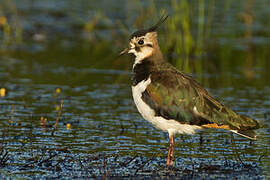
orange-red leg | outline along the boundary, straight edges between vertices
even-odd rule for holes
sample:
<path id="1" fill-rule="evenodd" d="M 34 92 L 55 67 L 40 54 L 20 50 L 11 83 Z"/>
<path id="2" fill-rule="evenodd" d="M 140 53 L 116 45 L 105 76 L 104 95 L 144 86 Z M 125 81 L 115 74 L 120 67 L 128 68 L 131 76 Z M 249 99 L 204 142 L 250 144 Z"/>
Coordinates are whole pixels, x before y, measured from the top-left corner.
<path id="1" fill-rule="evenodd" d="M 174 158 L 174 142 L 175 144 L 174 140 L 174 136 L 172 134 L 169 138 L 169 146 L 168 155 L 167 162 L 167 166 L 173 166 Z"/>

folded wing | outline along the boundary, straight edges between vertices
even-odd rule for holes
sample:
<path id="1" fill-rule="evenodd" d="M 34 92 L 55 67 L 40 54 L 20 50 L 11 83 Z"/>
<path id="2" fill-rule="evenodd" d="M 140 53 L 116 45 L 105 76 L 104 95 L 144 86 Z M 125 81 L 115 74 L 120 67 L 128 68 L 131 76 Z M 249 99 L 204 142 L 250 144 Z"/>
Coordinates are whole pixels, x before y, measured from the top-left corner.
<path id="1" fill-rule="evenodd" d="M 258 122 L 246 116 L 240 115 L 226 107 L 215 99 L 192 78 L 191 77 L 176 70 L 163 68 L 164 70 L 154 70 L 151 75 L 151 82 L 143 94 L 142 97 L 145 102 L 154 109 L 156 116 L 161 116 L 166 119 L 173 119 L 183 124 L 198 125 L 207 128 L 218 128 L 227 129 L 246 137 L 253 139 L 255 135 L 252 130 L 259 128 Z"/>

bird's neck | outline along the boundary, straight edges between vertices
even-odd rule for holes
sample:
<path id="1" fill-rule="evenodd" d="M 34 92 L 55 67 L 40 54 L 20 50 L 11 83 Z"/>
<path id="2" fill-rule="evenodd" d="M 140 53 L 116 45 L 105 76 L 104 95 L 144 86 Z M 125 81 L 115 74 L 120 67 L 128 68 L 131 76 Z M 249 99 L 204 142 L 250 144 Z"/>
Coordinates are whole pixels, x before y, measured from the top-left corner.
<path id="1" fill-rule="evenodd" d="M 160 50 L 159 46 L 157 46 L 152 53 L 147 54 L 139 53 L 135 54 L 135 60 L 133 66 L 133 70 L 136 65 L 140 64 L 145 61 L 150 61 L 152 65 L 154 65 L 164 61 L 162 53 Z"/>
<path id="2" fill-rule="evenodd" d="M 161 52 L 160 49 L 156 49 L 154 53 L 150 56 L 144 57 L 136 56 L 135 61 L 133 65 L 132 76 L 132 85 L 135 86 L 140 82 L 148 79 L 152 72 L 158 64 L 164 62 L 163 57 Z"/>

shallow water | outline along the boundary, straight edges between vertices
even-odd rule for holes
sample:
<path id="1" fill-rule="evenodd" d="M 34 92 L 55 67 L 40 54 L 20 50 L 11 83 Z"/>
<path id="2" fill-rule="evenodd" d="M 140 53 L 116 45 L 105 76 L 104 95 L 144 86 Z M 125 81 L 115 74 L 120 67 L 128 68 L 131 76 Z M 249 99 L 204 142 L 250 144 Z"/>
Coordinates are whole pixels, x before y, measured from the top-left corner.
<path id="1" fill-rule="evenodd" d="M 156 158 L 145 168 L 154 169 L 164 167 L 167 150 L 167 134 L 155 129 L 139 115 L 132 101 L 130 85 L 128 81 L 129 72 L 123 71 L 88 69 L 83 70 L 84 75 L 90 79 L 74 86 L 69 82 L 76 73 L 82 73 L 80 69 L 70 67 L 66 70 L 71 77 L 60 81 L 64 85 L 40 83 L 30 78 L 21 77 L 21 72 L 17 75 L 2 75 L 3 79 L 10 79 L 1 85 L 8 90 L 8 94 L 1 98 L 1 139 L 3 151 L 8 153 L 7 163 L 1 171 L 3 175 L 12 175 L 16 177 L 32 175 L 39 177 L 61 176 L 64 170 L 66 177 L 73 176 L 75 172 L 90 176 L 101 176 L 104 172 L 92 167 L 101 164 L 105 155 L 112 166 L 116 162 L 125 162 L 127 158 L 150 158 Z M 243 162 L 251 166 L 249 170 L 254 177 L 262 177 L 268 173 L 269 163 L 269 128 L 258 129 L 259 136 L 258 141 L 253 142 L 235 135 L 235 146 L 231 142 L 231 134 L 224 131 L 211 131 L 203 133 L 203 143 L 200 145 L 200 136 L 178 136 L 176 146 L 177 167 L 185 169 L 191 169 L 201 168 L 202 164 L 221 166 L 225 169 L 237 166 L 241 166 L 238 171 L 240 175 L 247 175 L 234 151 L 238 152 Z M 269 125 L 269 114 L 265 113 L 269 110 L 270 95 L 260 98 L 262 93 L 269 94 L 269 86 L 259 91 L 249 86 L 239 89 L 229 88 L 209 89 L 214 95 L 223 99 L 228 104 L 233 104 L 231 107 L 241 113 L 246 114 L 260 121 Z M 49 71 L 31 75 L 41 77 L 50 77 L 58 75 L 58 67 L 43 67 Z M 130 162 L 130 167 L 107 167 L 116 171 L 118 175 L 134 173 L 134 165 Z M 63 108 L 59 123 L 53 137 L 51 134 L 57 115 L 60 100 L 63 100 Z M 92 168 L 87 168 L 91 173 L 78 167 L 79 161 L 92 156 L 98 160 L 84 160 Z M 69 169 L 63 165 L 58 172 L 53 168 L 63 158 Z M 55 154 L 47 166 L 42 161 Z M 1 67 L 13 73 L 7 65 L 2 62 Z M 48 119 L 45 125 L 41 125 L 41 117 Z M 23 64 L 17 64 L 12 67 L 24 69 Z M 124 77 L 122 82 L 116 82 L 120 75 Z M 56 93 L 56 88 L 61 88 L 61 93 Z M 110 159 L 118 156 L 118 161 Z M 69 123 L 71 128 L 66 128 Z M 252 95 L 246 95 L 252 91 Z M 67 157 L 71 158 L 68 162 Z M 65 72 L 65 68 L 61 70 Z"/>
<path id="2" fill-rule="evenodd" d="M 238 112 L 249 116 L 259 121 L 265 126 L 257 131 L 259 136 L 257 141 L 251 142 L 244 138 L 234 135 L 234 142 L 230 133 L 220 130 L 210 130 L 203 133 L 202 144 L 199 134 L 193 136 L 183 135 L 177 136 L 175 149 L 176 164 L 174 169 L 168 170 L 165 166 L 165 162 L 168 144 L 167 134 L 156 129 L 139 115 L 132 100 L 130 84 L 130 69 L 132 65 L 132 58 L 126 57 L 117 58 L 118 48 L 125 47 L 112 41 L 85 41 L 80 38 L 86 35 L 74 29 L 63 30 L 67 27 L 74 27 L 78 21 L 70 17 L 63 9 L 70 8 L 73 1 L 69 1 L 71 4 L 60 3 L 57 7 L 45 1 L 37 1 L 33 4 L 21 3 L 21 1 L 14 1 L 20 13 L 31 14 L 22 18 L 22 23 L 25 29 L 27 38 L 21 45 L 1 51 L 0 64 L 0 88 L 4 88 L 7 92 L 0 97 L 0 130 L 1 150 L 0 155 L 1 177 L 26 178 L 38 178 L 53 177 L 57 178 L 110 177 L 138 177 L 172 178 L 177 177 L 198 179 L 207 178 L 218 178 L 231 179 L 235 177 L 265 179 L 270 176 L 270 129 L 270 85 L 267 74 L 270 68 L 263 63 L 256 63 L 252 69 L 255 74 L 252 78 L 243 75 L 243 66 L 236 63 L 234 67 L 230 67 L 219 74 L 218 70 L 210 71 L 208 66 L 202 74 L 193 74 L 211 93 L 229 107 Z M 46 40 L 37 42 L 28 32 L 35 32 L 35 23 L 40 20 L 42 26 L 52 26 L 47 30 L 42 27 Z M 256 46 L 261 47 L 262 51 L 252 50 L 253 59 L 265 58 L 269 57 L 264 50 L 267 44 L 266 32 L 264 41 L 253 42 Z M 233 38 L 228 44 L 232 47 L 236 59 L 245 55 L 247 51 L 234 47 L 235 43 Z M 113 32 L 112 28 L 106 28 L 96 32 L 108 36 L 106 31 Z M 64 19 L 62 27 L 53 23 L 60 17 Z M 217 55 L 209 50 L 208 54 L 215 54 L 222 62 L 226 57 Z M 52 133 L 55 122 L 59 117 L 59 122 L 53 135 Z M 115 14 L 106 25 L 114 22 L 113 19 L 121 15 Z M 41 12 L 37 14 L 38 9 L 47 10 L 54 13 Z M 75 5 L 74 10 L 75 16 L 80 12 Z M 94 8 L 89 5 L 89 12 L 95 12 Z M 220 47 L 223 43 L 224 37 L 220 37 Z M 63 36 L 54 37 L 55 31 Z M 95 7 L 106 7 L 100 3 Z M 220 52 L 227 52 L 225 48 L 221 48 Z M 61 101 L 63 108 L 60 114 Z M 75 36 L 78 40 L 73 39 L 73 32 Z M 264 24 L 259 20 L 259 25 Z M 238 9 L 233 7 L 231 11 Z"/>

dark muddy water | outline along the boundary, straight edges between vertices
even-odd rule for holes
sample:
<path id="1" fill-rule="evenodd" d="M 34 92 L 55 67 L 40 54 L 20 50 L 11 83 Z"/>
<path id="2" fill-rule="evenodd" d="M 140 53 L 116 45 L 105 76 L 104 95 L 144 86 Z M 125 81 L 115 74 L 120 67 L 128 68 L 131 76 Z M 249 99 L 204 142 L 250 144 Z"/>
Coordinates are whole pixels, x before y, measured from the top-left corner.
<path id="1" fill-rule="evenodd" d="M 2 40 L 0 55 L 0 167 L 0 177 L 23 178 L 88 178 L 104 178 L 108 177 L 121 178 L 187 178 L 200 179 L 205 178 L 234 179 L 266 179 L 270 177 L 270 86 L 269 75 L 270 65 L 268 60 L 269 54 L 269 25 L 264 18 L 269 18 L 269 11 L 264 8 L 268 2 L 253 3 L 251 7 L 254 17 L 253 34 L 246 45 L 245 38 L 245 26 L 237 20 L 247 5 L 242 1 L 238 5 L 223 1 L 213 5 L 220 11 L 216 12 L 219 17 L 224 9 L 224 25 L 214 18 L 215 29 L 211 33 L 203 62 L 202 72 L 192 71 L 192 75 L 217 98 L 234 110 L 258 120 L 264 127 L 258 130 L 258 140 L 253 142 L 236 135 L 232 136 L 229 132 L 218 130 L 205 131 L 201 142 L 199 134 L 193 136 L 183 135 L 177 136 L 175 149 L 176 163 L 174 169 L 168 170 L 165 165 L 168 135 L 156 129 L 140 116 L 132 100 L 130 82 L 131 57 L 117 57 L 117 53 L 125 46 L 126 35 L 121 30 L 120 21 L 130 25 L 136 14 L 128 16 L 132 12 L 138 12 L 132 7 L 148 8 L 151 3 L 140 3 L 123 1 L 125 8 L 114 2 L 108 4 L 102 1 L 91 3 L 84 1 L 63 1 L 38 1 L 4 1 L 0 7 L 0 16 L 7 16 L 12 23 L 17 18 L 22 29 L 22 42 L 17 44 L 6 44 Z M 86 25 L 96 14 L 103 11 L 103 16 L 89 33 Z M 164 8 L 170 11 L 172 4 L 156 1 L 157 10 Z M 165 37 L 161 38 L 162 48 L 166 49 Z M 56 131 L 52 134 L 55 123 L 59 120 Z M 210 7 L 212 1 L 206 1 L 205 7 Z M 189 6 L 196 6 L 195 0 Z M 166 29 L 161 35 L 166 37 Z"/>

